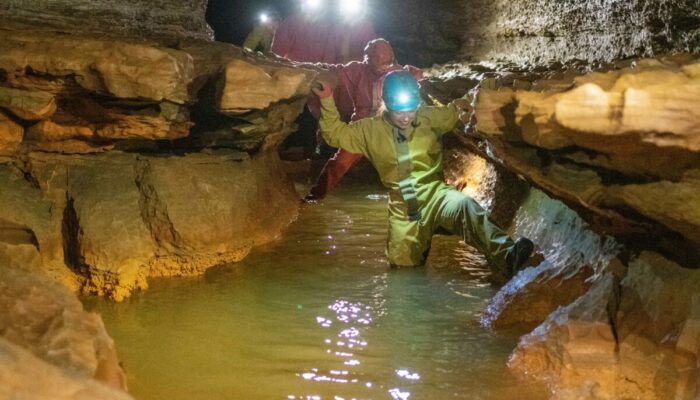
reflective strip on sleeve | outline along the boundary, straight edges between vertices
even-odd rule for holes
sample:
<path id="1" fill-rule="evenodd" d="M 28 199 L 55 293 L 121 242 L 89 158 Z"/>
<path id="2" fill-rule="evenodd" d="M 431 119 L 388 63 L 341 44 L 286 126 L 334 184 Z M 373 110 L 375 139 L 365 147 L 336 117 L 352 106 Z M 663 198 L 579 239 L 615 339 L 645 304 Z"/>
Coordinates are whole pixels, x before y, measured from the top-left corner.
<path id="1" fill-rule="evenodd" d="M 396 148 L 398 165 L 399 187 L 402 196 L 407 205 L 409 220 L 413 221 L 417 221 L 421 219 L 420 207 L 413 184 L 413 180 L 411 176 L 411 172 L 412 168 L 408 141 L 403 131 L 395 126 L 393 130 L 394 137 L 394 141 Z"/>

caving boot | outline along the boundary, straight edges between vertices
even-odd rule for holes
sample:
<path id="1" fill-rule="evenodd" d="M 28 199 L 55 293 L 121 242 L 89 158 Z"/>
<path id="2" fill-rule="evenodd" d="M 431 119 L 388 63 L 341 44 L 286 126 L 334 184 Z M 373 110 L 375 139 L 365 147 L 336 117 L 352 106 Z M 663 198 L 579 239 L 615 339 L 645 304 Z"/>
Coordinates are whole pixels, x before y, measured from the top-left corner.
<path id="1" fill-rule="evenodd" d="M 534 245 L 532 241 L 526 238 L 519 238 L 509 250 L 506 256 L 506 262 L 511 276 L 513 276 L 523 269 L 532 255 L 534 250 Z"/>

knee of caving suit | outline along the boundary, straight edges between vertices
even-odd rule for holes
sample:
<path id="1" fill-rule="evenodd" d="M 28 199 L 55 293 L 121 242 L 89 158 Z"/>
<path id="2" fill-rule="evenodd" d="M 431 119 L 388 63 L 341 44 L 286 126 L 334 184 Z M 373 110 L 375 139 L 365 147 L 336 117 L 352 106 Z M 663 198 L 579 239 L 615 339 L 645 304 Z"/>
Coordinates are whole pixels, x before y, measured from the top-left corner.
<path id="1" fill-rule="evenodd" d="M 389 229 L 387 238 L 386 255 L 390 264 L 395 267 L 403 267 L 420 266 L 425 264 L 425 258 L 430 247 L 430 237 L 426 237 L 421 221 L 410 221 L 404 218 L 391 216 L 389 219 Z"/>

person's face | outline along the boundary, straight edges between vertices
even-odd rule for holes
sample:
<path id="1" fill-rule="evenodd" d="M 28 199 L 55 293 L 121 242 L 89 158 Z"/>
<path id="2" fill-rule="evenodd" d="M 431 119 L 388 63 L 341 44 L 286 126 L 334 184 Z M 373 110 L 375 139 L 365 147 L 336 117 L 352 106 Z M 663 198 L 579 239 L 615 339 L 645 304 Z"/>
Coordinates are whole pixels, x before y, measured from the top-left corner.
<path id="1" fill-rule="evenodd" d="M 399 112 L 393 111 L 389 111 L 389 118 L 392 124 L 401 129 L 404 130 L 409 128 L 416 118 L 417 110 L 412 110 L 410 111 Z"/>
<path id="2" fill-rule="evenodd" d="M 371 52 L 368 58 L 368 64 L 370 68 L 373 73 L 379 76 L 383 75 L 393 69 L 394 63 L 394 56 L 393 52 L 391 48 L 385 47 L 386 48 L 376 49 Z"/>

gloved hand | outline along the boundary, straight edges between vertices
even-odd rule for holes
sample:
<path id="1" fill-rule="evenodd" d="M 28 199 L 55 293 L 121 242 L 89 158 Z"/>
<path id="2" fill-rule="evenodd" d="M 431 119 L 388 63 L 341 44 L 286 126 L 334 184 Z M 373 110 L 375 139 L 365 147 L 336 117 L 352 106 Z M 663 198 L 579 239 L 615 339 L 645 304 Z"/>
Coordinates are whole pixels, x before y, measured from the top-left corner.
<path id="1" fill-rule="evenodd" d="M 312 90 L 320 99 L 324 99 L 329 97 L 333 95 L 333 88 L 329 83 L 321 81 L 317 81 L 312 84 Z"/>
<path id="2" fill-rule="evenodd" d="M 448 184 L 454 186 L 456 190 L 461 192 L 467 185 L 467 180 L 463 178 L 459 178 L 455 179 L 447 179 L 446 182 Z"/>

